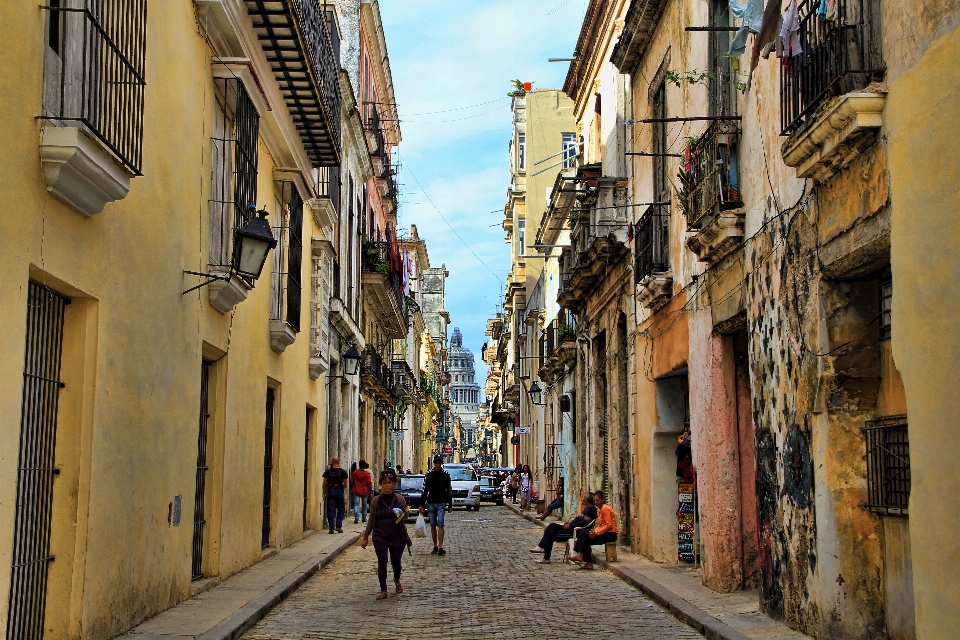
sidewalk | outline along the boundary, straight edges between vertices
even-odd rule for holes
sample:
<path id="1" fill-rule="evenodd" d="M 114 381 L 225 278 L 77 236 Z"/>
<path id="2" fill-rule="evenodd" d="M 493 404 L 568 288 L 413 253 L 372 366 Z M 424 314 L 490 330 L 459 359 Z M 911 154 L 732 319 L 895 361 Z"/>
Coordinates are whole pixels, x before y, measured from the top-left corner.
<path id="1" fill-rule="evenodd" d="M 310 577 L 333 560 L 344 550 L 358 541 L 365 525 L 353 525 L 351 513 L 348 522 L 344 521 L 344 534 L 329 535 L 326 531 L 318 531 L 205 591 L 146 621 L 118 638 L 118 640 L 234 640 L 248 630 Z"/>
<path id="2" fill-rule="evenodd" d="M 740 591 L 732 593 L 718 593 L 704 586 L 701 581 L 699 568 L 684 564 L 657 564 L 619 547 L 617 563 L 605 563 L 601 549 L 598 557 L 595 552 L 595 563 L 641 591 L 682 621 L 712 640 L 811 640 L 808 636 L 789 628 L 761 612 L 759 605 L 758 591 Z M 535 520 L 534 514 L 521 512 L 509 502 L 505 505 L 519 515 L 541 526 L 546 526 Z"/>

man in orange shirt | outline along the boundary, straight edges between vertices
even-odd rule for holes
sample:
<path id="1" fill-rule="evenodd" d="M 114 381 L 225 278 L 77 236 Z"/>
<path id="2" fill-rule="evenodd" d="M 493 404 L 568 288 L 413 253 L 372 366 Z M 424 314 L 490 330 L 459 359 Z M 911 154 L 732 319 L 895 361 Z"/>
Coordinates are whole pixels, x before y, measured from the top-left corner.
<path id="1" fill-rule="evenodd" d="M 597 491 L 594 495 L 594 503 L 598 511 L 598 515 L 595 526 L 590 530 L 585 529 L 578 532 L 578 536 L 574 548 L 576 555 L 570 556 L 570 560 L 584 563 L 578 569 L 592 570 L 594 567 L 592 563 L 592 545 L 598 545 L 617 541 L 618 535 L 618 528 L 616 516 L 612 508 L 605 504 L 605 497 L 603 491 Z"/>

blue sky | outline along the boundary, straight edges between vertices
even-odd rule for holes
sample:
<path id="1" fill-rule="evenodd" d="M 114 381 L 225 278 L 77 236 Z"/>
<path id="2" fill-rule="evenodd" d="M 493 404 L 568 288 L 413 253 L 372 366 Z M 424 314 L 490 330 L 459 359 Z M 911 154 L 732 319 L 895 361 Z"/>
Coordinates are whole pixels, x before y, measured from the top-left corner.
<path id="1" fill-rule="evenodd" d="M 502 282 L 509 268 L 509 252 L 500 226 L 509 180 L 508 146 L 511 125 L 508 93 L 514 78 L 534 83 L 535 88 L 561 88 L 568 64 L 546 62 L 549 57 L 571 57 L 588 0 L 379 0 L 401 123 L 399 227 L 408 229 L 413 223 L 427 243 L 431 266 L 445 264 L 450 273 L 447 283 L 447 304 L 453 326 L 462 330 L 465 344 L 479 359 L 486 319 L 495 312 L 503 291 Z M 478 367 L 478 382 L 484 379 L 485 369 Z"/>

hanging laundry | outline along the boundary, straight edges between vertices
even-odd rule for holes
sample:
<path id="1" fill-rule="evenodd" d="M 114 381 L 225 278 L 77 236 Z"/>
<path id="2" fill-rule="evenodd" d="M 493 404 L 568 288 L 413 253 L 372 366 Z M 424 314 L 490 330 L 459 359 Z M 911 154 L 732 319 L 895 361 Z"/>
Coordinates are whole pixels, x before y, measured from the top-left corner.
<path id="1" fill-rule="evenodd" d="M 798 11 L 796 0 L 791 0 L 783 16 L 783 23 L 780 32 L 780 36 L 783 40 L 785 49 L 784 53 L 788 56 L 795 56 L 799 55 L 803 52 L 800 41 L 799 32 L 800 27 L 799 22 L 799 9 Z"/>
<path id="2" fill-rule="evenodd" d="M 820 0 L 820 3 L 818 9 L 817 15 L 820 20 L 825 20 L 827 13 L 827 0 Z"/>
<path id="3" fill-rule="evenodd" d="M 826 8 L 826 12 L 825 19 L 833 21 L 837 20 L 838 16 L 838 0 L 825 0 Z"/>
<path id="4" fill-rule="evenodd" d="M 736 18 L 741 18 L 743 21 L 732 42 L 729 54 L 735 57 L 739 57 L 745 52 L 747 40 L 749 33 L 759 33 L 763 22 L 764 0 L 748 0 L 745 5 L 735 0 L 730 0 L 729 5 L 731 14 Z"/>

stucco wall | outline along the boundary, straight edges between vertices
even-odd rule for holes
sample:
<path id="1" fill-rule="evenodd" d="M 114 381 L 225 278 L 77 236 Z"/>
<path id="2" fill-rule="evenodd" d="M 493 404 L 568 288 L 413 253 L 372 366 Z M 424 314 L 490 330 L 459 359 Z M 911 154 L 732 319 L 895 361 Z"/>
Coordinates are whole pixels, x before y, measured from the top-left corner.
<path id="1" fill-rule="evenodd" d="M 960 162 L 950 135 L 960 124 L 960 111 L 957 107 L 960 77 L 955 61 L 960 53 L 960 32 L 954 31 L 933 44 L 913 68 L 891 84 L 884 116 L 888 143 L 892 213 L 892 269 L 896 292 L 893 301 L 893 356 L 903 377 L 908 411 L 912 478 L 910 527 L 917 638 L 946 638 L 952 636 L 960 623 L 960 586 L 955 568 L 960 561 L 956 509 L 945 507 L 944 498 L 952 503 L 960 491 L 960 475 L 953 471 L 960 465 L 960 448 L 954 435 L 960 408 L 960 392 L 954 370 L 960 354 L 956 320 L 960 307 L 955 285 L 960 268 L 960 257 L 951 242 L 960 236 Z"/>

